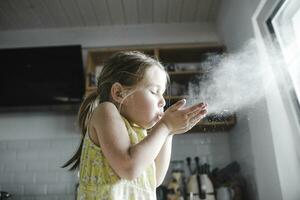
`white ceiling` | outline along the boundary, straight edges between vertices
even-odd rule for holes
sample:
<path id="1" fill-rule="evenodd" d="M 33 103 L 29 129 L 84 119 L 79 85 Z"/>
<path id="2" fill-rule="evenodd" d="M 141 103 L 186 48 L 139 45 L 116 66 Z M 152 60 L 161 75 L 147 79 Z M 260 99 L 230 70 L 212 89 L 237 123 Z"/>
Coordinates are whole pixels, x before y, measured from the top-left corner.
<path id="1" fill-rule="evenodd" d="M 40 29 L 86 27 L 90 27 L 137 24 L 154 24 L 158 23 L 163 24 L 181 23 L 202 22 L 212 22 L 215 20 L 220 0 L 0 0 L 0 31 L 28 29 Z"/>

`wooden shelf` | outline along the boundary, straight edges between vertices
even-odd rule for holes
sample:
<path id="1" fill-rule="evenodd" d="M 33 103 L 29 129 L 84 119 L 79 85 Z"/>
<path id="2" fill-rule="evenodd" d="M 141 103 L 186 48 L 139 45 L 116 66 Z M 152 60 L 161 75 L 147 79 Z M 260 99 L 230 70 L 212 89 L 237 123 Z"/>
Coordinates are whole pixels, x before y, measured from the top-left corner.
<path id="1" fill-rule="evenodd" d="M 194 62 L 201 62 L 206 59 L 205 54 L 208 53 L 220 53 L 224 52 L 225 48 L 226 47 L 222 46 L 218 45 L 219 46 L 206 46 L 205 48 L 201 47 L 200 48 L 195 47 L 183 48 L 166 48 L 168 49 L 161 48 L 159 53 L 159 57 L 162 61 L 164 63 L 180 63 L 187 62 L 185 63 Z"/>
<path id="2" fill-rule="evenodd" d="M 189 97 L 190 96 L 184 95 L 182 96 L 164 96 L 165 100 L 176 100 L 185 99 Z"/>
<path id="3" fill-rule="evenodd" d="M 90 86 L 86 88 L 86 90 L 91 91 L 92 90 L 96 90 L 96 86 Z"/>
<path id="4" fill-rule="evenodd" d="M 196 71 L 168 71 L 168 73 L 170 76 L 183 75 L 199 75 L 208 73 L 205 71 L 198 71 L 194 70 Z"/>
<path id="5" fill-rule="evenodd" d="M 193 127 L 190 132 L 200 132 L 204 133 L 211 132 L 218 132 L 227 131 L 234 127 L 237 121 L 236 114 L 232 114 L 232 115 L 226 117 L 221 121 L 209 121 L 206 119 L 205 118 L 200 121 L 197 125 Z"/>

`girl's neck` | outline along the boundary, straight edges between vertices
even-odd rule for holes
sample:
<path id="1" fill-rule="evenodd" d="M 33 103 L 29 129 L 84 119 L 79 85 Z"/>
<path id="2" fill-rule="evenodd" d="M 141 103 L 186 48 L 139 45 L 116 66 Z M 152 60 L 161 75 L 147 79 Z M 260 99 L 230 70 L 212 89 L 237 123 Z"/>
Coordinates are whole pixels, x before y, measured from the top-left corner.
<path id="1" fill-rule="evenodd" d="M 125 116 L 121 115 L 124 119 L 125 118 L 132 127 L 140 129 L 145 129 L 146 131 L 146 129 L 133 122 L 127 118 Z"/>

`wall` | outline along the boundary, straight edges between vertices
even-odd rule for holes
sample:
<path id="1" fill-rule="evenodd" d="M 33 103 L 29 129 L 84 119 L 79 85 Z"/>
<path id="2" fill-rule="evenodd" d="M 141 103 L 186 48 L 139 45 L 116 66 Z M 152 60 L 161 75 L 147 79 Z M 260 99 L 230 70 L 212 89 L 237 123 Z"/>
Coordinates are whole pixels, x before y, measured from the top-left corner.
<path id="1" fill-rule="evenodd" d="M 56 200 L 61 199 L 74 199 L 74 195 L 76 179 L 76 173 L 59 168 L 73 153 L 77 146 L 80 138 L 75 123 L 75 113 L 73 109 L 58 109 L 41 107 L 30 110 L 28 109 L 19 109 L 11 111 L 1 111 L 0 116 L 0 150 L 0 156 L 1 160 L 0 165 L 0 190 L 13 194 L 13 199 L 52 199 Z"/>
<path id="2" fill-rule="evenodd" d="M 74 199 L 76 176 L 76 174 L 62 169 L 59 167 L 72 155 L 79 138 L 71 137 L 62 138 L 44 139 L 22 139 L 0 140 L 0 147 L 1 151 L 0 155 L 1 159 L 0 170 L 0 190 L 9 192 L 13 195 L 12 199 L 26 199 L 30 200 L 37 199 L 69 200 Z"/>
<path id="3" fill-rule="evenodd" d="M 210 169 L 219 168 L 221 169 L 231 162 L 231 157 L 229 143 L 229 134 L 222 132 L 218 132 L 214 133 L 203 134 L 193 133 L 189 133 L 182 135 L 178 135 L 174 137 L 172 147 L 173 151 L 171 160 L 181 160 L 186 161 L 186 157 L 191 157 L 192 161 L 192 167 L 194 170 L 195 164 L 194 157 L 198 156 L 200 160 L 200 164 L 208 163 L 210 165 Z M 186 178 L 190 175 L 186 162 L 185 163 L 184 168 Z M 169 175 L 172 170 L 170 166 L 168 174 L 166 178 L 165 183 L 169 180 Z"/>
<path id="4" fill-rule="evenodd" d="M 83 48 L 91 48 L 136 45 L 146 45 L 192 43 L 190 44 L 199 43 L 219 43 L 219 38 L 213 25 L 208 23 L 196 23 L 178 24 L 174 23 L 172 24 L 151 24 L 120 26 L 105 26 L 90 28 L 56 29 L 33 30 L 11 31 L 6 31 L 0 32 L 0 48 L 22 47 L 31 46 L 48 46 L 74 44 L 81 44 Z"/>
<path id="5" fill-rule="evenodd" d="M 76 126 L 74 125 L 75 117 L 75 113 L 64 114 L 54 111 L 45 111 L 43 112 L 10 113 L 0 114 L 0 131 L 2 134 L 0 140 L 0 156 L 1 160 L 0 165 L 0 190 L 7 191 L 13 194 L 13 199 L 36 199 L 43 200 L 47 199 L 58 200 L 74 199 L 75 187 L 77 180 L 76 172 L 69 172 L 59 167 L 74 153 L 80 139 Z M 201 160 L 205 160 L 210 164 L 212 168 L 217 167 L 222 168 L 231 161 L 228 143 L 228 134 L 224 133 L 216 133 L 212 134 L 190 134 L 175 136 L 173 142 L 173 151 L 172 160 L 185 160 L 187 156 L 194 157 L 199 156 Z M 189 174 L 185 165 L 186 175 L 187 177 Z M 169 178 L 165 178 L 165 183 L 169 182 Z"/>
<path id="6" fill-rule="evenodd" d="M 79 139 L 76 135 L 70 136 L 65 135 L 58 138 L 18 139 L 8 139 L 0 141 L 1 156 L 0 173 L 0 190 L 8 191 L 14 195 L 14 199 L 65 199 L 74 199 L 74 194 L 75 184 L 77 180 L 75 172 L 68 172 L 59 167 L 71 156 L 78 143 Z M 223 167 L 230 162 L 230 157 L 228 143 L 228 135 L 224 133 L 218 133 L 209 135 L 191 134 L 183 136 L 174 137 L 172 160 L 185 160 L 187 156 L 193 157 L 207 158 L 212 167 Z M 64 133 L 61 129 L 51 128 L 47 127 L 48 131 L 50 129 Z M 170 180 L 166 177 L 165 184 Z M 187 177 L 189 174 L 185 168 Z"/>
<path id="7" fill-rule="evenodd" d="M 254 159 L 252 151 L 252 147 L 250 131 L 248 115 L 244 113 L 248 111 L 244 109 L 236 113 L 238 117 L 237 120 L 237 125 L 230 131 L 229 136 L 230 136 L 229 141 L 230 150 L 231 158 L 239 163 L 241 169 L 241 173 L 246 180 L 247 185 L 247 189 L 246 193 L 247 199 L 252 200 L 258 199 L 257 195 L 257 187 L 255 177 L 255 172 Z"/>
<path id="8" fill-rule="evenodd" d="M 79 133 L 76 124 L 76 111 L 68 108 L 58 109 L 48 107 L 43 108 L 9 111 L 0 111 L 0 180 L 0 190 L 4 190 L 13 194 L 15 199 L 55 199 L 74 199 L 74 191 L 76 180 L 76 173 L 71 173 L 58 167 L 72 155 L 79 142 Z M 74 44 L 80 44 L 84 47 L 83 55 L 85 56 L 88 48 L 97 47 L 159 44 L 186 43 L 219 43 L 219 38 L 211 24 L 173 24 L 168 26 L 156 25 L 145 25 L 125 27 L 107 27 L 87 29 L 43 30 L 32 30 L 0 32 L 0 48 L 6 48 L 32 46 L 46 46 Z M 212 167 L 223 167 L 231 161 L 228 143 L 228 133 L 217 133 L 208 135 L 190 134 L 174 137 L 172 160 L 183 160 L 188 156 L 198 156 L 208 161 Z"/>
<path id="9" fill-rule="evenodd" d="M 251 119 L 249 119 L 249 110 L 254 108 L 244 108 L 243 110 L 237 113 L 238 121 L 237 125 L 230 133 L 230 150 L 232 157 L 232 159 L 238 161 L 241 166 L 242 173 L 247 180 L 248 199 L 274 199 L 272 198 L 259 198 L 259 184 L 256 175 L 256 166 L 260 167 L 264 165 L 264 162 L 261 164 L 255 156 L 253 147 L 254 145 L 252 131 L 260 133 L 262 131 L 251 130 Z M 219 33 L 229 52 L 235 52 L 248 40 L 253 37 L 253 31 L 251 25 L 251 17 L 258 2 L 246 1 L 229 0 L 221 4 L 217 21 L 217 25 Z M 262 102 L 261 106 L 264 111 L 266 107 L 265 102 Z M 264 153 L 263 145 L 258 148 Z M 260 122 L 257 127 L 264 125 Z M 265 136 L 261 139 L 267 139 Z M 268 177 L 262 176 L 267 179 L 268 181 Z"/>
<path id="10" fill-rule="evenodd" d="M 291 125 L 295 120 L 291 119 L 291 114 L 290 109 L 286 102 L 288 102 L 288 98 L 282 98 L 286 95 L 276 87 L 279 87 L 274 84 L 274 88 L 268 90 L 265 97 L 251 107 L 244 110 L 243 115 L 239 115 L 238 118 L 243 120 L 244 125 L 233 130 L 231 134 L 234 138 L 230 139 L 231 150 L 236 146 L 246 147 L 246 152 L 235 153 L 231 151 L 232 158 L 242 161 L 246 158 L 253 159 L 254 163 L 248 162 L 248 170 L 243 172 L 249 176 L 252 181 L 248 184 L 254 184 L 250 192 L 253 199 L 258 199 L 262 200 L 269 199 L 299 199 L 299 183 L 299 162 L 295 150 L 292 151 L 294 143 L 291 136 L 298 131 Z M 267 1 L 228 0 L 222 4 L 220 14 L 218 18 L 218 24 L 219 30 L 226 45 L 231 52 L 237 51 L 247 40 L 256 36 L 258 31 L 253 28 L 253 24 L 258 20 L 254 17 L 259 17 L 257 8 Z M 270 1 L 269 5 L 276 5 L 274 1 Z M 287 158 L 292 159 L 287 162 Z M 248 140 L 243 139 L 248 137 Z"/>

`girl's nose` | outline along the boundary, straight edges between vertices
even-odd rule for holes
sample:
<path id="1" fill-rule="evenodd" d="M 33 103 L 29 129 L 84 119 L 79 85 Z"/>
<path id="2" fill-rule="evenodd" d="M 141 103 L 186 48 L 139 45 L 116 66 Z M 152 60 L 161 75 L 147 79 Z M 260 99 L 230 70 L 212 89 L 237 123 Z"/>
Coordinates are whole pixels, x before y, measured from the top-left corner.
<path id="1" fill-rule="evenodd" d="M 166 101 L 165 101 L 164 97 L 161 97 L 160 101 L 159 102 L 159 107 L 163 107 L 162 108 L 166 105 Z"/>

